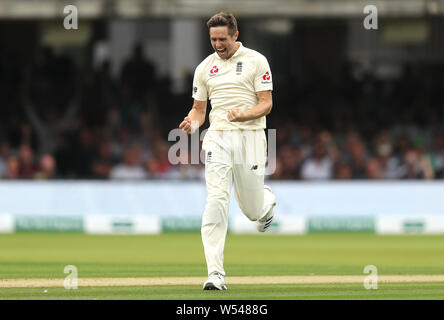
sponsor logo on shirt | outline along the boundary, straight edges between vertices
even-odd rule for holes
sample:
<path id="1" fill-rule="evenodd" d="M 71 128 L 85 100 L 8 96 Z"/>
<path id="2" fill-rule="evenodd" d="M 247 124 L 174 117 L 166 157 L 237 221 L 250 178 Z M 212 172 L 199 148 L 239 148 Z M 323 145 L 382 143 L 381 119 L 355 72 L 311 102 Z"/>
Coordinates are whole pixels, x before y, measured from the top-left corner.
<path id="1" fill-rule="evenodd" d="M 269 72 L 267 71 L 262 77 L 263 80 L 262 83 L 265 84 L 271 83 L 271 76 Z"/>
<path id="2" fill-rule="evenodd" d="M 196 93 L 197 93 L 198 89 L 196 86 L 194 87 L 193 88 L 193 92 Z"/>
<path id="3" fill-rule="evenodd" d="M 263 75 L 262 79 L 263 77 L 263 80 L 270 80 L 271 78 L 269 72 L 268 71 Z"/>
<path id="4" fill-rule="evenodd" d="M 210 71 L 210 76 L 215 76 L 217 74 L 219 70 L 217 66 L 215 64 L 215 67 L 214 65 Z"/>
<path id="5" fill-rule="evenodd" d="M 236 74 L 239 75 L 242 73 L 242 62 L 238 62 L 236 66 Z"/>

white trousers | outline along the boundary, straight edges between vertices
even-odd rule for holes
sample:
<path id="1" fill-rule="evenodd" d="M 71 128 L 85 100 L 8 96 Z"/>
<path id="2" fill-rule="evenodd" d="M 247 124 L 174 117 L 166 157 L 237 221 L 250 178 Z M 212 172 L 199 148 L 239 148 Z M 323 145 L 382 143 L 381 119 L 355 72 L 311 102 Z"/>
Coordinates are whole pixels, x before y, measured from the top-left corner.
<path id="1" fill-rule="evenodd" d="M 264 217 L 273 206 L 275 202 L 275 195 L 268 189 L 264 189 L 264 179 L 267 151 L 267 143 L 264 130 L 243 130 L 207 131 L 203 141 L 202 147 L 205 151 L 205 177 L 208 195 L 207 196 L 205 210 L 203 214 L 201 232 L 207 266 L 209 274 L 216 271 L 225 276 L 224 266 L 224 248 L 228 225 L 228 210 L 232 187 L 234 181 L 234 196 L 244 214 L 252 221 L 256 221 Z"/>

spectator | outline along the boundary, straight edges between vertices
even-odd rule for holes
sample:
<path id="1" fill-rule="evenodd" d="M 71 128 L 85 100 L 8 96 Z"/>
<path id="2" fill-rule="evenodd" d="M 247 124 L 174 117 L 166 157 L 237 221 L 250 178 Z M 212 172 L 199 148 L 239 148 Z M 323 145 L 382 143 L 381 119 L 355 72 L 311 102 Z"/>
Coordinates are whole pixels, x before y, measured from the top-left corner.
<path id="1" fill-rule="evenodd" d="M 43 154 L 40 158 L 40 164 L 38 169 L 35 175 L 34 176 L 35 179 L 44 180 L 50 179 L 54 179 L 57 177 L 56 174 L 56 164 L 55 160 L 53 156 L 49 154 Z"/>
<path id="2" fill-rule="evenodd" d="M 20 166 L 18 158 L 15 156 L 10 156 L 7 160 L 7 172 L 5 178 L 8 179 L 13 180 L 18 179 L 20 178 L 19 174 L 19 170 Z"/>
<path id="3" fill-rule="evenodd" d="M 407 179 L 434 179 L 434 173 L 431 166 L 430 162 L 422 153 L 419 149 L 411 149 L 405 153 L 404 159 L 405 163 L 406 172 L 402 178 Z"/>
<path id="4" fill-rule="evenodd" d="M 387 179 L 399 179 L 404 173 L 402 166 L 398 157 L 392 155 L 393 145 L 392 140 L 388 132 L 381 132 L 376 139 L 375 147 L 377 156 L 377 160 L 380 168 L 382 172 L 382 176 Z"/>
<path id="5" fill-rule="evenodd" d="M 173 168 L 168 158 L 168 146 L 165 142 L 161 141 L 157 141 L 154 147 L 154 155 L 144 164 L 151 178 L 168 178 L 169 171 Z"/>
<path id="6" fill-rule="evenodd" d="M 382 170 L 377 159 L 372 158 L 368 160 L 366 164 L 366 178 L 369 179 L 383 179 L 384 177 L 383 171 Z"/>
<path id="7" fill-rule="evenodd" d="M 294 148 L 287 143 L 286 145 L 282 146 L 279 153 L 280 163 L 279 162 L 281 172 L 280 173 L 280 179 L 300 179 L 300 173 L 302 162 L 303 162 L 302 151 L 300 148 Z"/>
<path id="8" fill-rule="evenodd" d="M 110 173 L 110 179 L 116 179 L 137 180 L 146 179 L 148 176 L 145 170 L 141 164 L 141 150 L 139 144 L 133 143 L 126 147 L 124 151 L 123 163 L 118 164 L 113 167 Z"/>
<path id="9" fill-rule="evenodd" d="M 352 179 L 366 179 L 366 166 L 367 158 L 364 145 L 359 138 L 355 137 L 350 137 L 348 144 L 348 151 L 349 151 L 348 155 L 350 158 L 349 162 L 351 167 L 352 175 Z"/>
<path id="10" fill-rule="evenodd" d="M 335 171 L 334 178 L 340 180 L 344 180 L 351 179 L 352 177 L 352 171 L 350 165 L 344 162 L 339 162 L 335 167 Z"/>
<path id="11" fill-rule="evenodd" d="M 332 135 L 329 131 L 325 130 L 322 130 L 319 134 L 319 140 L 321 144 L 325 146 L 328 155 L 332 161 L 334 163 L 338 162 L 340 157 L 340 152 L 336 144 Z"/>
<path id="12" fill-rule="evenodd" d="M 112 154 L 111 149 L 111 142 L 107 140 L 104 140 L 99 143 L 99 149 L 92 162 L 92 172 L 94 177 L 101 179 L 106 179 L 110 177 L 111 171 L 115 165 L 116 162 Z"/>
<path id="13" fill-rule="evenodd" d="M 37 134 L 39 148 L 39 152 L 46 153 L 51 153 L 55 151 L 57 147 L 58 137 L 63 133 L 69 130 L 73 124 L 74 116 L 78 108 L 78 105 L 76 101 L 72 101 L 68 108 L 62 116 L 59 116 L 58 110 L 55 108 L 48 108 L 44 114 L 44 119 L 41 119 L 31 103 L 27 102 L 25 104 L 25 108 L 26 114 L 29 120 Z"/>
<path id="14" fill-rule="evenodd" d="M 33 178 L 37 170 L 37 167 L 34 162 L 34 154 L 29 144 L 22 144 L 19 148 L 19 178 L 24 179 L 29 179 Z"/>
<path id="15" fill-rule="evenodd" d="M 325 146 L 319 141 L 313 146 L 312 151 L 312 156 L 307 159 L 303 164 L 301 170 L 301 178 L 305 180 L 323 180 L 330 179 L 333 174 L 333 163 L 327 154 Z"/>

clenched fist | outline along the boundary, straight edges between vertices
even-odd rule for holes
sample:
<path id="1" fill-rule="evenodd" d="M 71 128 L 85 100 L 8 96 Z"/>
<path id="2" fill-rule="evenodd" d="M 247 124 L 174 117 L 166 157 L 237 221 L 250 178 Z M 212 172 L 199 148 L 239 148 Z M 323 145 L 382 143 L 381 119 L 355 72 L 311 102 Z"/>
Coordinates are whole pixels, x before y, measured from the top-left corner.
<path id="1" fill-rule="evenodd" d="M 197 121 L 192 121 L 188 116 L 184 118 L 184 119 L 179 126 L 179 128 L 186 132 L 187 134 L 191 134 L 195 131 L 198 126 L 198 125 Z"/>
<path id="2" fill-rule="evenodd" d="M 244 112 L 239 108 L 233 108 L 228 111 L 227 116 L 228 120 L 232 122 L 243 121 L 244 121 Z"/>

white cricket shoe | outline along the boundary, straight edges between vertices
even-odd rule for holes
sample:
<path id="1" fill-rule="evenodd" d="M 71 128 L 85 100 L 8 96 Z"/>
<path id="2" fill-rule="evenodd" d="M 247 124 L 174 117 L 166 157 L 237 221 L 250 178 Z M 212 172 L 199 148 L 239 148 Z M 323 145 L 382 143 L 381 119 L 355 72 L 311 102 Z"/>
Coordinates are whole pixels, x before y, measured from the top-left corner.
<path id="1" fill-rule="evenodd" d="M 257 221 L 257 230 L 260 232 L 265 232 L 271 225 L 274 217 L 274 213 L 273 209 L 276 205 L 275 196 L 270 186 L 264 185 L 264 189 L 269 191 L 274 200 L 273 199 L 273 204 L 271 208 L 265 216 Z"/>
<path id="2" fill-rule="evenodd" d="M 218 272 L 214 272 L 209 275 L 208 280 L 204 282 L 203 286 L 203 290 L 227 290 L 227 288 L 225 282 L 225 277 L 219 273 Z"/>

